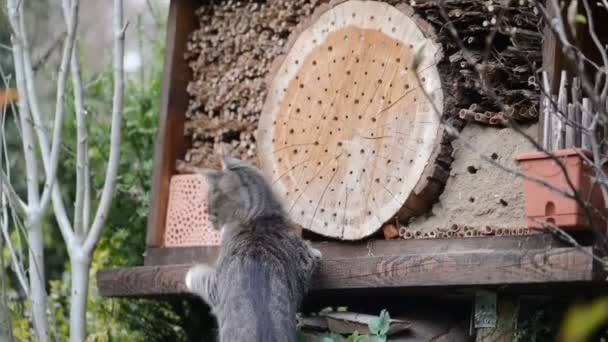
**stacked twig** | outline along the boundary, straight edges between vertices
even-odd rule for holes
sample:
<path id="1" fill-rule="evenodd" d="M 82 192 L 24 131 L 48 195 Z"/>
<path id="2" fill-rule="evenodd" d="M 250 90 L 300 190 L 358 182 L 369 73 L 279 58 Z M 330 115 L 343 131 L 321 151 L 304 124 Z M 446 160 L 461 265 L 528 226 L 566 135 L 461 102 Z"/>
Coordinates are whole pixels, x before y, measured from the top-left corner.
<path id="1" fill-rule="evenodd" d="M 504 126 L 510 118 L 519 121 L 534 121 L 538 119 L 539 88 L 533 71 L 540 66 L 542 59 L 542 36 L 539 30 L 540 18 L 532 5 L 511 6 L 507 3 L 471 0 L 453 0 L 451 1 L 426 1 L 416 2 L 413 6 L 419 15 L 434 25 L 445 51 L 446 57 L 440 67 L 451 105 L 446 108 L 450 116 L 494 126 Z M 460 45 L 448 28 L 451 24 L 454 27 L 462 43 L 467 49 L 468 56 L 460 49 Z M 488 95 L 488 91 L 494 92 L 493 96 Z"/>
<path id="2" fill-rule="evenodd" d="M 284 52 L 288 37 L 298 24 L 311 14 L 320 1 L 316 0 L 295 1 L 281 0 L 263 2 L 233 1 L 206 2 L 196 13 L 200 22 L 200 27 L 191 34 L 186 57 L 194 76 L 187 89 L 192 98 L 187 114 L 186 135 L 191 137 L 193 144 L 184 159 L 187 165 L 212 167 L 219 166 L 218 154 L 225 153 L 257 164 L 256 143 L 254 134 L 267 92 L 265 78 L 275 58 Z"/>

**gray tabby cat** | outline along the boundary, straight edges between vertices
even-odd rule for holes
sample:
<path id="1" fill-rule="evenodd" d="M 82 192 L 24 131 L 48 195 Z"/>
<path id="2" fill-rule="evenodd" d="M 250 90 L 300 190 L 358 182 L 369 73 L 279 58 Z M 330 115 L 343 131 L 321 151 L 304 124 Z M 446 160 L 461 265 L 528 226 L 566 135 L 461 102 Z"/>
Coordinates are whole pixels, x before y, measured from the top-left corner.
<path id="1" fill-rule="evenodd" d="M 223 229 L 220 254 L 215 267 L 201 264 L 193 267 L 187 273 L 185 281 L 189 290 L 203 298 L 210 306 L 218 321 L 220 342 L 258 341 L 263 342 L 285 342 L 296 341 L 296 312 L 308 288 L 312 274 L 321 257 L 321 253 L 307 244 L 297 235 L 293 226 L 264 176 L 254 167 L 244 162 L 226 157 L 223 161 L 223 171 L 199 170 L 207 179 L 209 184 L 208 211 L 210 221 L 216 229 Z"/>

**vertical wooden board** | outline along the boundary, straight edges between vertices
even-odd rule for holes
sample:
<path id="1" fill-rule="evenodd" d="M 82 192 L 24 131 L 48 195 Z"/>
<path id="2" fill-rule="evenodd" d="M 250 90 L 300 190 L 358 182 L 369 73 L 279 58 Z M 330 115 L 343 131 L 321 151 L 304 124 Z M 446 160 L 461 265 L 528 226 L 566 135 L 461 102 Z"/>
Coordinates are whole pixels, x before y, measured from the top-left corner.
<path id="1" fill-rule="evenodd" d="M 201 3 L 195 0 L 185 1 L 172 0 L 170 4 L 166 38 L 165 56 L 159 120 L 159 128 L 157 134 L 152 181 L 150 196 L 150 207 L 148 215 L 146 243 L 148 247 L 160 246 L 163 236 L 166 219 L 170 178 L 175 172 L 175 162 L 184 155 L 189 143 L 184 134 L 185 113 L 187 109 L 189 99 L 186 90 L 187 84 L 192 77 L 191 72 L 183 57 L 186 47 L 189 35 L 197 25 L 195 10 Z"/>

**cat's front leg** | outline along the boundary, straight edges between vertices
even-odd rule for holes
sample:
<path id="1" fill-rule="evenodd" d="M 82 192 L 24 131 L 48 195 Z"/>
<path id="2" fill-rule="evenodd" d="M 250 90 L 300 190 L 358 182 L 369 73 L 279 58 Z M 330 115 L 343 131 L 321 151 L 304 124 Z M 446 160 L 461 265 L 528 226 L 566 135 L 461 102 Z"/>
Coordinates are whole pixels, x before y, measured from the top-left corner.
<path id="1" fill-rule="evenodd" d="M 215 269 L 209 265 L 203 264 L 198 264 L 189 269 L 185 277 L 186 286 L 189 291 L 199 296 L 209 304 L 212 308 L 216 306 L 218 302 L 217 294 L 217 290 L 215 278 Z"/>
<path id="2" fill-rule="evenodd" d="M 310 277 L 319 264 L 322 257 L 322 253 L 317 249 L 311 246 L 311 244 L 307 241 L 302 241 L 304 247 L 301 251 L 300 268 L 306 275 Z"/>
<path id="3" fill-rule="evenodd" d="M 308 242 L 306 242 L 309 252 L 315 262 L 318 263 L 322 258 L 322 252 L 315 248 Z"/>

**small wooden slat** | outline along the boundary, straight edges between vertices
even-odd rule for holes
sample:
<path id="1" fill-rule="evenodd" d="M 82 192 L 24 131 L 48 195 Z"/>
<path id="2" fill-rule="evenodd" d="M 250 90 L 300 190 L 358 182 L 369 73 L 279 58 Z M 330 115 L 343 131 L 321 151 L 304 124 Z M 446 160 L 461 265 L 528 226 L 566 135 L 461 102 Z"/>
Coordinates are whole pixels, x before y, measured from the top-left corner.
<path id="1" fill-rule="evenodd" d="M 541 113 L 542 129 L 542 134 L 540 135 L 542 138 L 543 148 L 548 151 L 551 151 L 553 148 L 552 135 L 552 121 L 553 117 L 552 114 L 553 110 L 552 109 L 553 107 L 551 103 L 551 88 L 549 82 L 547 71 L 543 71 L 542 83 L 543 89 L 543 98 L 542 102 L 543 106 Z"/>
<path id="2" fill-rule="evenodd" d="M 430 251 L 422 254 L 414 254 L 406 249 L 383 255 L 370 254 L 350 258 L 325 256 L 314 279 L 313 289 L 319 290 L 391 288 L 410 288 L 456 286 L 515 285 L 537 285 L 560 284 L 571 282 L 588 282 L 594 279 L 593 262 L 589 254 L 591 247 L 574 248 L 569 246 L 539 249 L 514 248 L 510 249 L 479 249 L 471 251 L 455 250 L 447 252 Z M 186 294 L 183 278 L 190 264 L 147 266 L 99 271 L 97 278 L 97 282 L 101 296 L 112 297 L 136 297 Z"/>
<path id="3" fill-rule="evenodd" d="M 585 129 L 589 128 L 592 122 L 592 118 L 591 107 L 590 102 L 588 98 L 583 98 L 582 103 L 582 115 L 581 113 L 582 121 L 582 125 Z M 584 149 L 591 150 L 592 147 L 591 142 L 591 133 L 584 131 L 582 134 L 582 143 L 581 147 Z"/>
<path id="4" fill-rule="evenodd" d="M 566 71 L 562 71 L 560 80 L 559 85 L 560 83 L 559 90 L 557 100 L 557 109 L 558 113 L 555 114 L 556 118 L 554 122 L 553 129 L 553 145 L 554 149 L 561 149 L 566 148 L 566 143 L 565 139 L 566 135 L 567 115 L 567 107 L 568 103 L 567 94 L 567 75 Z"/>

